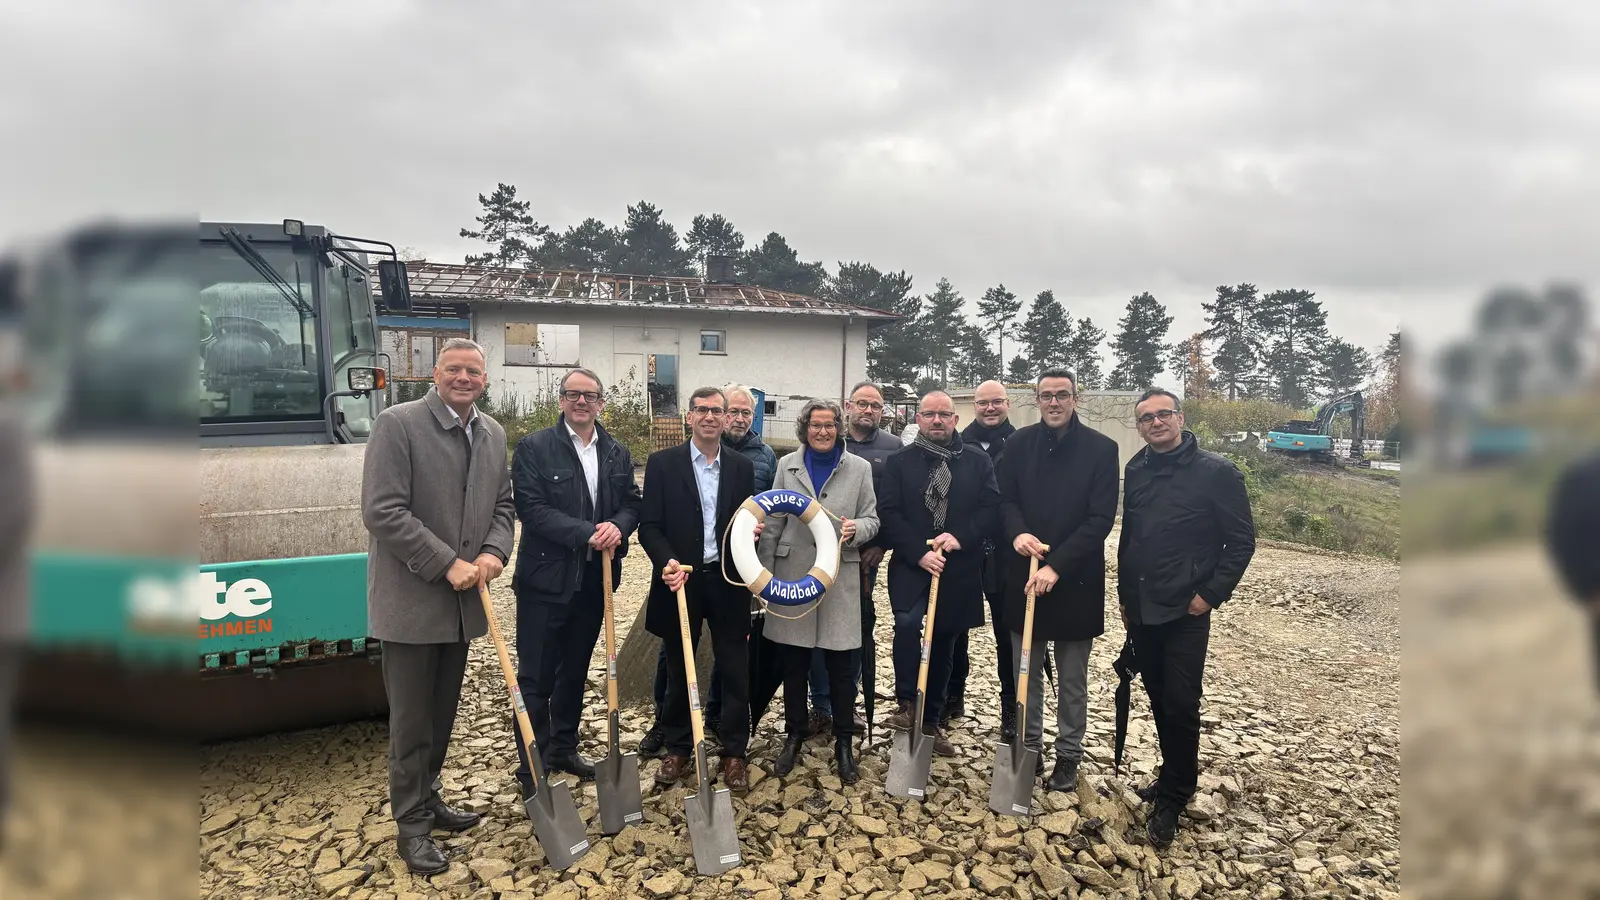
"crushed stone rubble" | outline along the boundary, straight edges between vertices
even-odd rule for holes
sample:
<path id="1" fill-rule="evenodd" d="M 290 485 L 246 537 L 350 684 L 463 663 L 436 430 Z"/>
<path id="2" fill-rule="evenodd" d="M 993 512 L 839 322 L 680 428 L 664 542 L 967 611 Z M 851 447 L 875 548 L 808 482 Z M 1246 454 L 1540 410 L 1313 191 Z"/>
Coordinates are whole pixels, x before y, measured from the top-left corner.
<path id="1" fill-rule="evenodd" d="M 784 779 L 769 774 L 781 727 L 781 692 L 751 745 L 751 790 L 734 801 L 745 865 L 714 878 L 696 874 L 683 809 L 688 786 L 659 790 L 652 781 L 656 762 L 640 759 L 646 820 L 611 837 L 601 835 L 594 783 L 571 787 L 593 849 L 565 873 L 546 869 L 516 787 L 504 688 L 491 642 L 475 641 L 443 785 L 446 800 L 486 815 L 481 825 L 461 835 L 436 835 L 453 866 L 432 878 L 411 875 L 396 855 L 386 796 L 386 726 L 377 721 L 211 746 L 201 756 L 200 895 L 221 900 L 491 898 L 502 900 L 742 897 L 888 900 L 923 896 L 1045 898 L 1397 898 L 1399 894 L 1399 566 L 1392 562 L 1276 546 L 1261 547 L 1236 597 L 1215 616 L 1206 673 L 1199 787 L 1174 845 L 1159 853 L 1143 837 L 1149 809 L 1133 791 L 1152 781 L 1159 754 L 1146 700 L 1137 684 L 1122 775 L 1112 775 L 1114 659 L 1123 632 L 1109 599 L 1106 634 L 1094 647 L 1086 757 L 1075 793 L 1035 792 L 1031 819 L 997 816 L 987 810 L 988 783 L 1000 727 L 992 635 L 986 627 L 971 631 L 967 716 L 954 723 L 955 758 L 934 758 L 927 800 L 901 803 L 883 791 L 891 734 L 881 723 L 892 702 L 880 699 L 873 745 L 860 751 L 861 781 L 847 787 L 832 773 L 831 737 L 813 737 L 796 769 Z M 592 660 L 580 750 L 591 760 L 605 753 L 603 643 Z M 642 601 L 648 570 L 641 554 L 630 554 L 616 599 L 619 639 Z M 650 725 L 651 709 L 641 705 L 621 712 L 623 746 L 635 747 Z M 506 578 L 493 592 L 505 628 L 514 626 L 514 601 Z M 891 660 L 879 652 L 879 694 L 892 692 Z M 890 646 L 889 616 L 879 616 L 878 646 Z M 1047 756 L 1054 726 L 1046 716 Z"/>

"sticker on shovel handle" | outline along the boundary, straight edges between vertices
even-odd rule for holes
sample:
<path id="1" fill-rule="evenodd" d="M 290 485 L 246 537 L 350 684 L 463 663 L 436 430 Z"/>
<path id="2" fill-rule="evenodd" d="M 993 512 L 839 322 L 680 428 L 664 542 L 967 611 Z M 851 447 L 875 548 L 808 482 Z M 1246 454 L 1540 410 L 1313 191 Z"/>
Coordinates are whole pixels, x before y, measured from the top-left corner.
<path id="1" fill-rule="evenodd" d="M 513 685 L 512 690 L 515 710 L 519 713 L 526 713 L 526 708 L 519 685 Z"/>
<path id="2" fill-rule="evenodd" d="M 613 653 L 608 656 L 608 680 L 617 680 L 617 676 L 616 655 Z"/>
<path id="3" fill-rule="evenodd" d="M 1025 672 L 1028 671 L 1030 653 L 1029 649 L 1025 648 L 1021 651 L 1020 660 L 1020 669 Z"/>
<path id="4" fill-rule="evenodd" d="M 931 642 L 925 639 L 921 645 L 921 661 L 926 662 L 930 659 L 930 650 Z"/>
<path id="5" fill-rule="evenodd" d="M 688 692 L 691 704 L 691 708 L 696 711 L 701 710 L 697 687 L 697 683 L 691 681 L 688 685 Z"/>

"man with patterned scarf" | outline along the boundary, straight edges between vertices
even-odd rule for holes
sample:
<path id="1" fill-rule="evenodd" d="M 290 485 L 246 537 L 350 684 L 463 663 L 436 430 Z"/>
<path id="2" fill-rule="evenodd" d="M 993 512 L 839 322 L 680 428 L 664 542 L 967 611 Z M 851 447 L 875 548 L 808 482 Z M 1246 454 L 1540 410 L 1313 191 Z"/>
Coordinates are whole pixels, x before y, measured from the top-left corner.
<path id="1" fill-rule="evenodd" d="M 1005 558 L 996 556 L 996 549 L 1008 543 L 999 533 L 984 537 L 983 590 L 996 643 L 996 658 L 1001 704 L 1001 740 L 1010 742 L 1015 736 L 1015 687 L 1017 672 L 1003 615 L 1003 573 Z M 990 380 L 979 384 L 974 393 L 975 420 L 959 433 L 962 441 L 967 448 L 981 449 L 997 467 L 1008 439 L 1017 429 L 1009 420 L 1009 400 L 1005 386 L 1000 381 Z M 962 634 L 957 640 L 951 678 L 941 726 L 949 729 L 951 720 L 965 715 L 964 699 L 969 670 L 968 635 Z"/>
<path id="2" fill-rule="evenodd" d="M 886 460 L 878 508 L 881 523 L 880 536 L 890 551 L 888 587 L 894 619 L 893 655 L 898 709 L 886 722 L 893 729 L 908 730 L 913 726 L 922 630 L 933 574 L 941 577 L 930 652 L 926 702 L 921 724 L 924 733 L 935 737 L 934 752 L 949 757 L 955 752 L 939 723 L 948 688 L 957 638 L 983 623 L 982 574 L 984 538 L 996 533 L 1001 498 L 990 458 L 978 448 L 966 446 L 956 430 L 958 422 L 950 396 L 942 391 L 931 391 L 921 398 L 916 418 L 919 429 L 914 443 Z M 942 554 L 927 544 L 931 539 Z"/>

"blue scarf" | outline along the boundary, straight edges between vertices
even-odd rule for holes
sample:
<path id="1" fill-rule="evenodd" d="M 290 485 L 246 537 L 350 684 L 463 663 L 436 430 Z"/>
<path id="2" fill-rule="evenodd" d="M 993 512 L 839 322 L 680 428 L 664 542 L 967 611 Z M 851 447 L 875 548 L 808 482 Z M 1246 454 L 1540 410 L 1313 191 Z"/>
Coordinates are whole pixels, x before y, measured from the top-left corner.
<path id="1" fill-rule="evenodd" d="M 837 466 L 842 457 L 843 443 L 837 440 L 832 449 L 825 453 L 819 454 L 808 445 L 803 450 L 803 461 L 815 491 L 820 494 L 828 478 Z"/>

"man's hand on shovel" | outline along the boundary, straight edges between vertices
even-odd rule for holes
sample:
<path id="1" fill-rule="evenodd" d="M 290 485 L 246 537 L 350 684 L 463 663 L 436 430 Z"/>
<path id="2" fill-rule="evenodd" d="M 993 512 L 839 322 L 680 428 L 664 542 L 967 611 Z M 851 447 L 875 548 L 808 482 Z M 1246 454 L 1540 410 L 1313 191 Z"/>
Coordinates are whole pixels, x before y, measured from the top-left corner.
<path id="1" fill-rule="evenodd" d="M 454 589 L 460 591 L 475 587 L 480 583 L 478 566 L 463 559 L 457 558 L 451 565 L 446 574 L 447 579 Z"/>
<path id="2" fill-rule="evenodd" d="M 676 592 L 682 588 L 687 581 L 689 573 L 682 568 L 677 560 L 670 559 L 662 571 L 662 578 L 669 590 Z"/>
<path id="3" fill-rule="evenodd" d="M 1030 533 L 1022 533 L 1017 536 L 1013 543 L 1014 550 L 1020 554 L 1032 556 L 1043 561 L 1048 546 L 1042 543 L 1038 538 Z"/>
<path id="4" fill-rule="evenodd" d="M 478 572 L 478 583 L 486 585 L 495 578 L 502 574 L 504 566 L 500 559 L 492 553 L 485 552 L 479 555 L 474 562 Z"/>

